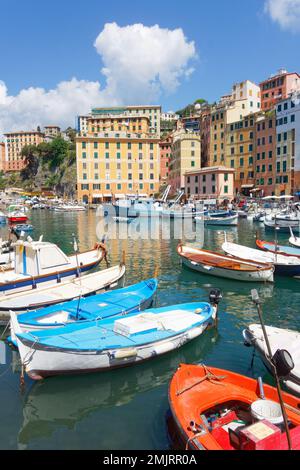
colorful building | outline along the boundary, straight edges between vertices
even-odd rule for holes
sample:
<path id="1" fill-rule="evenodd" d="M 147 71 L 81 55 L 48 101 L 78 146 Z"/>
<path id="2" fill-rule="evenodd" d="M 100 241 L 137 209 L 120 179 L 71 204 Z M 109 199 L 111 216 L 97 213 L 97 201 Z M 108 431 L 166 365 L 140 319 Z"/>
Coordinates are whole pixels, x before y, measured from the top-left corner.
<path id="1" fill-rule="evenodd" d="M 161 136 L 160 135 L 161 106 L 153 105 L 145 105 L 141 106 L 131 106 L 119 107 L 97 108 L 93 108 L 89 115 L 78 116 L 77 121 L 77 128 L 78 132 L 87 133 L 88 131 L 88 123 L 91 118 L 98 119 L 111 119 L 116 118 L 121 115 L 125 123 L 128 119 L 130 122 L 134 119 L 145 118 L 149 118 L 149 133 L 157 136 Z"/>
<path id="2" fill-rule="evenodd" d="M 300 75 L 297 73 L 289 73 L 283 69 L 278 71 L 278 73 L 272 76 L 266 80 L 260 83 L 261 95 L 262 110 L 267 111 L 274 108 L 276 104 L 280 101 L 288 98 L 290 94 L 300 89 Z"/>
<path id="3" fill-rule="evenodd" d="M 5 171 L 5 144 L 4 142 L 0 142 L 0 171 Z"/>
<path id="4" fill-rule="evenodd" d="M 254 168 L 255 136 L 255 115 L 251 114 L 236 122 L 226 125 L 226 166 L 236 170 L 235 179 L 235 193 L 247 194 L 254 188 L 255 182 Z"/>
<path id="5" fill-rule="evenodd" d="M 255 177 L 256 189 L 258 189 L 261 196 L 268 196 L 275 195 L 276 175 L 276 115 L 275 110 L 267 113 L 261 113 L 257 116 L 255 126 Z"/>
<path id="6" fill-rule="evenodd" d="M 169 179 L 168 183 L 171 185 L 173 190 L 183 190 L 185 186 L 185 173 L 190 170 L 195 169 L 201 169 L 201 139 L 200 134 L 188 132 L 184 129 L 180 129 L 173 134 L 171 158 L 169 166 L 170 169 L 169 174 Z"/>
<path id="7" fill-rule="evenodd" d="M 112 115 L 101 114 L 97 117 L 93 114 L 87 120 L 85 132 L 78 133 L 76 140 L 77 174 L 77 181 L 78 199 L 87 202 L 93 202 L 110 201 L 114 199 L 123 198 L 127 195 L 140 195 L 144 194 L 148 196 L 155 194 L 159 188 L 160 161 L 159 156 L 159 138 L 150 132 L 150 122 L 148 117 L 135 115 L 131 117 L 126 114 L 119 113 Z"/>
<path id="8" fill-rule="evenodd" d="M 9 132 L 4 134 L 5 140 L 5 171 L 18 171 L 22 170 L 26 166 L 24 160 L 22 156 L 22 150 L 25 146 L 32 145 L 38 145 L 45 141 L 45 133 L 38 131 L 17 131 L 15 132 Z"/>
<path id="9" fill-rule="evenodd" d="M 232 94 L 223 96 L 219 102 L 211 108 L 210 131 L 210 149 L 208 162 L 209 166 L 222 166 L 226 165 L 226 147 L 227 145 L 226 130 L 228 130 L 228 125 L 242 120 L 246 116 L 257 113 L 260 109 L 260 90 L 258 86 L 249 80 L 233 85 Z"/>
<path id="10" fill-rule="evenodd" d="M 215 167 L 209 167 L 196 170 L 187 171 L 184 176 L 185 178 L 185 187 L 187 196 L 196 199 L 215 199 L 219 201 L 226 199 L 232 200 L 234 197 L 234 180 L 235 170 L 231 168 L 227 168 L 222 166 L 217 166 Z"/>
<path id="11" fill-rule="evenodd" d="M 168 180 L 169 174 L 169 166 L 171 157 L 172 147 L 172 139 L 173 141 L 171 134 L 164 139 L 164 140 L 160 141 L 159 145 L 160 153 L 160 182 L 165 184 Z"/>
<path id="12" fill-rule="evenodd" d="M 300 94 L 296 96 L 290 96 L 289 98 L 279 102 L 276 107 L 276 132 L 277 136 L 276 149 L 276 195 L 292 195 L 300 190 Z"/>

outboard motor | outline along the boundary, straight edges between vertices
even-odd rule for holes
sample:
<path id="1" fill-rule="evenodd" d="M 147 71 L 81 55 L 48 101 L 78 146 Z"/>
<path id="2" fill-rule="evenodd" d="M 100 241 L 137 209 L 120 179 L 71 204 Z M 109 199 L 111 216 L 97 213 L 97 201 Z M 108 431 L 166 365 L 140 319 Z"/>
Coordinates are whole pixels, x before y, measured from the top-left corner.
<path id="1" fill-rule="evenodd" d="M 209 295 L 209 302 L 214 305 L 218 305 L 222 299 L 222 294 L 220 290 L 218 289 L 212 289 Z"/>
<path id="2" fill-rule="evenodd" d="M 287 377 L 294 368 L 294 362 L 290 354 L 287 350 L 282 350 L 278 349 L 272 358 L 272 361 L 276 368 L 277 373 L 278 377 L 283 378 Z"/>

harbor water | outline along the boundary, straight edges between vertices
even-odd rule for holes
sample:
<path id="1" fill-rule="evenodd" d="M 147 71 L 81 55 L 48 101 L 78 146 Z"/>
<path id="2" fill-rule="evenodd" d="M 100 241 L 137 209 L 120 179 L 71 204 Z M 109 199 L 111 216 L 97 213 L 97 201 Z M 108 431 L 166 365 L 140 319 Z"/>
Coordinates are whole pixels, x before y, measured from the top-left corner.
<path id="1" fill-rule="evenodd" d="M 223 299 L 220 305 L 218 326 L 176 351 L 136 366 L 106 372 L 80 376 L 54 377 L 37 383 L 26 377 L 24 391 L 20 392 L 20 366 L 18 353 L 12 350 L 1 340 L 0 347 L 0 449 L 136 449 L 161 450 L 170 448 L 165 420 L 168 409 L 168 383 L 180 363 L 201 363 L 230 370 L 256 378 L 261 375 L 265 382 L 275 384 L 257 356 L 251 368 L 253 350 L 243 345 L 242 330 L 248 325 L 259 321 L 257 311 L 250 298 L 250 290 L 256 287 L 263 302 L 262 308 L 266 324 L 300 331 L 300 280 L 276 276 L 275 284 L 237 282 L 196 273 L 183 267 L 176 253 L 178 239 L 161 237 L 157 239 L 106 239 L 111 265 L 117 264 L 125 251 L 127 269 L 125 286 L 158 275 L 159 285 L 155 301 L 155 306 L 164 306 L 178 303 L 206 301 L 211 289 L 216 287 L 222 290 Z M 58 213 L 45 210 L 32 211 L 29 222 L 35 227 L 31 237 L 37 239 L 43 234 L 44 240 L 56 243 L 69 255 L 73 250 L 72 233 L 78 238 L 80 251 L 91 248 L 98 239 L 96 234 L 97 216 L 94 210 L 76 213 Z M 255 232 L 263 239 L 272 240 L 273 232 L 265 232 L 263 224 L 258 224 L 242 219 L 238 226 L 226 229 L 227 240 L 255 248 Z M 204 248 L 220 252 L 225 233 L 219 229 L 205 229 Z M 280 244 L 288 244 L 289 234 L 279 234 Z M 7 237 L 7 227 L 2 227 L 0 235 L 3 239 Z"/>

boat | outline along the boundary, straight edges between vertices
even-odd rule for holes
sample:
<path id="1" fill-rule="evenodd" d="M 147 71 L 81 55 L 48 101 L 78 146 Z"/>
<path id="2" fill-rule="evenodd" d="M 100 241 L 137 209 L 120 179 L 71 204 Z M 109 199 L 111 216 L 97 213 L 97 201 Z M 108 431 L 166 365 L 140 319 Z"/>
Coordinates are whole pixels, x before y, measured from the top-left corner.
<path id="1" fill-rule="evenodd" d="M 0 325 L 6 325 L 10 317 L 9 311 L 12 310 L 18 314 L 62 303 L 76 298 L 89 296 L 96 293 L 102 292 L 117 286 L 119 281 L 123 278 L 126 270 L 125 266 L 122 262 L 121 264 L 89 274 L 85 274 L 77 278 L 58 283 L 49 287 L 43 287 L 25 292 L 21 292 L 0 297 Z"/>
<path id="2" fill-rule="evenodd" d="M 125 217 L 113 217 L 113 220 L 117 223 L 123 223 L 127 224 L 131 223 L 134 219 L 135 218 Z"/>
<path id="3" fill-rule="evenodd" d="M 253 282 L 273 282 L 273 275 L 274 269 L 272 264 L 257 263 L 249 260 L 243 260 L 238 258 L 234 258 L 206 250 L 197 249 L 179 244 L 177 248 L 177 253 L 181 258 L 184 265 L 192 269 L 201 273 L 242 281 Z"/>
<path id="4" fill-rule="evenodd" d="M 23 332 L 29 332 L 55 329 L 62 328 L 75 323 L 80 326 L 95 320 L 99 321 L 107 318 L 111 318 L 118 315 L 127 315 L 133 312 L 138 312 L 147 308 L 151 305 L 154 296 L 156 292 L 158 283 L 156 279 L 150 279 L 127 287 L 86 297 L 80 296 L 76 299 L 51 306 L 37 309 L 30 312 L 22 313 L 18 315 L 18 323 Z M 13 344 L 16 341 L 14 328 L 11 323 L 11 337 Z M 18 313 L 10 309 L 10 316 L 12 313 Z"/>
<path id="5" fill-rule="evenodd" d="M 61 212 L 71 212 L 86 211 L 86 207 L 81 205 L 71 204 L 62 204 L 55 207 L 54 206 L 54 211 Z"/>
<path id="6" fill-rule="evenodd" d="M 283 245 L 279 245 L 276 243 L 257 239 L 256 242 L 257 247 L 262 250 L 268 252 L 275 253 L 287 256 L 291 256 L 300 258 L 300 249 L 288 246 Z"/>
<path id="7" fill-rule="evenodd" d="M 276 253 L 266 252 L 251 248 L 241 245 L 225 241 L 222 245 L 222 250 L 227 254 L 235 258 L 238 258 L 246 260 L 251 260 L 255 263 L 262 263 L 273 264 L 275 268 L 274 273 L 280 275 L 295 277 L 300 276 L 300 261 L 298 257 L 292 256 L 288 256 Z"/>
<path id="8" fill-rule="evenodd" d="M 15 256 L 14 269 L 10 269 L 4 272 L 0 272 L 0 294 L 4 295 L 24 291 L 43 286 L 55 285 L 63 280 L 72 279 L 87 271 L 96 267 L 104 257 L 106 259 L 107 252 L 105 246 L 101 243 L 96 243 L 93 249 L 80 253 L 68 256 L 55 244 L 47 242 L 43 242 L 41 237 L 39 241 L 33 241 L 29 236 L 27 241 L 23 240 L 19 240 L 14 243 L 15 251 Z"/>
<path id="9" fill-rule="evenodd" d="M 201 335 L 208 327 L 213 325 L 215 321 L 221 292 L 214 290 L 210 296 L 211 303 L 199 302 L 145 310 L 144 312 L 133 313 L 81 324 L 73 323 L 62 328 L 24 333 L 19 324 L 17 316 L 12 311 L 11 318 L 12 327 L 16 335 L 17 344 L 25 372 L 33 379 L 38 380 L 52 375 L 73 374 L 93 372 L 132 365 L 161 355 L 178 348 Z"/>
<path id="10" fill-rule="evenodd" d="M 294 363 L 294 367 L 289 374 L 283 381 L 290 392 L 299 396 L 300 396 L 300 333 L 296 331 L 268 326 L 265 327 L 272 353 L 275 354 L 278 349 L 282 349 L 288 351 L 291 356 Z M 272 373 L 273 368 L 270 361 L 261 325 L 259 324 L 251 324 L 248 328 L 243 331 L 243 335 L 246 346 L 253 346 L 260 356 L 267 369 Z"/>
<path id="11" fill-rule="evenodd" d="M 0 223 L 1 225 L 6 223 L 6 216 L 1 210 L 0 212 Z"/>
<path id="12" fill-rule="evenodd" d="M 18 234 L 22 232 L 31 232 L 33 230 L 33 226 L 29 224 L 18 224 L 14 226 L 14 231 L 18 233 Z"/>
<path id="13" fill-rule="evenodd" d="M 291 226 L 294 230 L 299 231 L 300 229 L 300 222 L 299 218 L 290 215 L 282 216 L 277 215 L 273 216 L 272 215 L 270 216 L 266 216 L 264 220 L 264 225 L 266 229 L 271 229 L 273 230 L 278 229 L 282 232 L 289 232 Z"/>
<path id="14" fill-rule="evenodd" d="M 193 365 L 181 364 L 171 379 L 168 394 L 172 426 L 172 440 L 177 442 L 178 449 L 192 450 L 288 450 L 288 441 L 283 422 L 283 418 L 276 388 L 265 384 L 261 386 L 261 381 L 238 374 L 231 371 L 204 365 Z M 300 422 L 299 399 L 287 393 L 282 393 L 285 408 L 289 423 L 289 428 L 293 449 L 300 449 Z"/>
<path id="15" fill-rule="evenodd" d="M 300 248 L 300 237 L 296 237 L 293 232 L 292 228 L 290 228 L 290 232 L 291 236 L 289 239 L 289 243 L 293 246 L 299 248 Z"/>
<path id="16" fill-rule="evenodd" d="M 238 224 L 238 216 L 236 213 L 235 215 L 231 215 L 219 217 L 211 217 L 209 214 L 208 216 L 196 217 L 195 218 L 196 221 L 204 222 L 205 227 L 206 226 L 237 226 Z"/>

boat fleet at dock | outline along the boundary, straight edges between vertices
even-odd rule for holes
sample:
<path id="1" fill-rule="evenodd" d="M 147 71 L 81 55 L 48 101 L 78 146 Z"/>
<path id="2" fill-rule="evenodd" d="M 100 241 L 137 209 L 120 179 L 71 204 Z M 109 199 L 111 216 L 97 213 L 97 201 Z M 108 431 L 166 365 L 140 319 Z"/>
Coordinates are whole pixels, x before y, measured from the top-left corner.
<path id="1" fill-rule="evenodd" d="M 56 244 L 39 239 L 35 241 L 23 234 L 16 242 L 1 242 L 3 251 L 7 249 L 12 262 L 3 265 L 0 274 L 0 321 L 9 335 L 6 341 L 19 352 L 22 365 L 22 380 L 24 372 L 33 380 L 40 380 L 50 376 L 89 373 L 135 365 L 175 350 L 204 334 L 207 329 L 217 327 L 219 305 L 222 299 L 220 289 L 212 289 L 208 299 L 190 303 L 157 307 L 154 303 L 159 281 L 156 276 L 125 287 L 125 253 L 117 266 L 109 267 L 108 252 L 104 239 L 87 251 L 80 253 L 74 237 L 74 255 L 67 256 Z M 259 300 L 254 289 L 251 297 L 258 309 L 261 324 L 251 324 L 240 334 L 246 345 L 254 348 L 276 380 L 277 388 L 262 384 L 260 377 L 256 380 L 228 371 L 204 365 L 180 365 L 170 381 L 168 394 L 170 409 L 168 424 L 169 435 L 175 447 L 196 450 L 221 450 L 300 449 L 300 333 L 263 325 Z M 288 224 L 300 219 L 296 205 L 284 210 L 280 208 L 272 209 L 268 215 L 256 206 L 254 213 L 247 207 L 242 209 L 253 222 L 268 224 L 274 218 L 274 242 L 256 239 L 256 249 L 229 242 L 224 231 L 224 242 L 218 252 L 205 250 L 195 244 L 189 246 L 179 242 L 176 253 L 185 267 L 204 275 L 221 277 L 241 282 L 274 282 L 277 276 L 287 276 L 300 279 L 300 243 L 294 232 L 297 225 Z M 237 226 L 241 215 L 232 207 L 200 210 L 196 207 L 189 207 L 188 214 L 196 223 L 203 222 L 205 226 Z M 181 218 L 184 211 L 173 206 L 159 210 L 162 206 L 148 206 L 158 214 Z M 125 220 L 146 216 L 143 211 L 138 214 L 136 201 L 126 208 Z M 291 236 L 284 245 L 277 242 L 277 231 L 287 227 Z M 284 383 L 290 394 L 280 390 L 279 379 Z M 91 273 L 89 271 L 107 262 L 104 268 Z M 116 218 L 122 218 L 121 203 Z"/>

